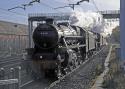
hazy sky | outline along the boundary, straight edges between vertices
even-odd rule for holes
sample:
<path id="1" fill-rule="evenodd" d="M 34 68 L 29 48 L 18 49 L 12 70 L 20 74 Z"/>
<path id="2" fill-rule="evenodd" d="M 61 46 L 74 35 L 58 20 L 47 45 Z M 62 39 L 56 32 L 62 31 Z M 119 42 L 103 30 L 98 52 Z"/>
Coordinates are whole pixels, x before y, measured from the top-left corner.
<path id="1" fill-rule="evenodd" d="M 73 10 L 70 8 L 65 8 L 56 10 L 52 8 L 54 8 L 62 6 L 65 6 L 69 4 L 74 3 L 78 1 L 81 1 L 79 0 L 41 0 L 41 3 L 34 3 L 34 5 L 29 7 L 27 7 L 27 9 L 25 11 L 21 9 L 20 9 L 11 10 L 16 13 L 13 13 L 6 11 L 7 9 L 17 6 L 21 6 L 19 5 L 27 3 L 33 0 L 1 0 L 0 5 L 0 20 L 4 20 L 20 23 L 27 23 L 27 19 L 28 13 L 43 13 L 58 12 L 58 13 L 63 12 L 68 12 Z M 96 5 L 96 6 L 93 4 L 93 0 L 90 0 L 89 4 L 88 2 L 83 2 L 80 6 L 76 6 L 75 9 L 75 10 L 86 11 L 90 10 L 94 11 L 98 11 L 97 10 L 98 7 L 99 10 L 118 10 L 120 7 L 120 0 L 94 0 Z M 96 7 L 97 6 L 97 8 Z"/>

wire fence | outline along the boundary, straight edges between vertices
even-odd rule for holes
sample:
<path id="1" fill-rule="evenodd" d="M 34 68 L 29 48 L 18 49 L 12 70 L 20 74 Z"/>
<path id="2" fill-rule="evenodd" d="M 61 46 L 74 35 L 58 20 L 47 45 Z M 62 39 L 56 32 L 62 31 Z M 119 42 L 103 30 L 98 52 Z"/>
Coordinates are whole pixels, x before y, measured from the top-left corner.
<path id="1" fill-rule="evenodd" d="M 24 50 L 27 48 L 28 48 L 28 36 L 29 35 L 25 34 L 20 33 L 20 34 L 5 32 L 7 33 L 2 32 L 4 33 L 0 33 L 0 89 L 21 89 L 22 84 L 32 79 L 28 76 L 27 76 L 26 72 L 26 68 L 24 67 L 22 67 L 24 62 L 23 62 L 22 58 L 23 59 Z"/>
<path id="2" fill-rule="evenodd" d="M 11 68 L 8 70 L 3 69 L 5 68 L 0 68 L 0 89 L 20 89 L 20 83 L 21 85 L 20 81 L 21 79 L 20 80 L 20 75 L 21 67 L 16 67 L 18 68 Z"/>
<path id="3" fill-rule="evenodd" d="M 28 35 L 25 34 L 23 35 L 10 34 L 4 33 L 0 33 L 0 51 L 4 53 L 5 52 L 9 52 L 10 54 L 14 54 L 21 53 L 23 49 L 27 48 L 28 46 Z"/>

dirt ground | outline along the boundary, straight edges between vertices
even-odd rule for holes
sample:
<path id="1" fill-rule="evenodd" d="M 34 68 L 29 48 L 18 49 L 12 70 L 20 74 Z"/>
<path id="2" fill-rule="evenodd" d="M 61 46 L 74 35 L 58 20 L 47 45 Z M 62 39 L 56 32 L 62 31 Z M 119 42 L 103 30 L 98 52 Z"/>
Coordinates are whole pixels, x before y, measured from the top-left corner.
<path id="1" fill-rule="evenodd" d="M 116 47 L 114 44 L 110 58 L 109 71 L 109 73 L 104 77 L 103 88 L 106 89 L 125 89 L 125 72 L 124 72 L 122 67 L 121 69 L 120 63 L 120 59 L 117 58 L 116 53 Z"/>

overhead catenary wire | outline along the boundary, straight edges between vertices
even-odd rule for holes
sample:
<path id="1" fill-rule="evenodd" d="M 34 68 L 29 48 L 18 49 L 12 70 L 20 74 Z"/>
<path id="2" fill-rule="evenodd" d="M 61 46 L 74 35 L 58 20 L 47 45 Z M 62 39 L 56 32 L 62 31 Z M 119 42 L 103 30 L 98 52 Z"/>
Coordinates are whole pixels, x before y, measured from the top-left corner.
<path id="1" fill-rule="evenodd" d="M 27 3 L 29 4 L 22 4 L 21 6 L 17 6 L 9 9 L 7 10 L 10 11 L 14 9 L 20 8 L 24 10 L 25 10 L 27 6 L 32 6 L 34 4 L 30 3 Z"/>
<path id="2" fill-rule="evenodd" d="M 67 0 L 68 4 L 70 4 L 72 2 L 69 0 Z M 73 0 L 73 1 L 74 1 L 75 0 Z"/>
<path id="3" fill-rule="evenodd" d="M 0 15 L 0 20 L 3 21 L 11 22 L 16 23 L 14 22 L 22 24 L 23 22 L 23 24 L 26 23 L 27 23 L 27 19 L 25 18 L 20 18 L 23 20 L 21 21 L 15 17 L 10 17 L 9 15 L 5 16 L 6 15 L 2 16 L 4 15 Z"/>
<path id="4" fill-rule="evenodd" d="M 52 1 L 59 3 L 68 4 L 67 6 L 62 6 L 55 8 L 56 7 L 52 8 L 55 9 L 55 10 L 59 8 L 62 9 L 60 8 L 71 7 L 70 5 L 69 7 L 70 1 L 71 0 L 67 0 L 67 3 L 65 2 L 61 2 L 54 0 Z"/>
<path id="5" fill-rule="evenodd" d="M 24 9 L 25 10 L 26 9 L 25 6 L 18 6 L 8 9 L 8 11 L 18 8 Z"/>
<path id="6" fill-rule="evenodd" d="M 91 0 L 92 3 L 97 11 L 97 12 L 101 12 L 100 11 L 97 5 L 94 0 Z M 90 1 L 88 0 L 82 0 L 79 2 L 84 1 Z M 80 5 L 78 1 L 77 3 L 79 5 Z"/>
<path id="7" fill-rule="evenodd" d="M 28 17 L 27 18 L 20 16 L 22 17 L 19 16 L 18 18 L 17 14 L 16 16 L 10 16 L 10 14 L 2 13 L 0 16 L 1 18 L 5 19 L 9 18 L 7 19 L 17 19 L 21 18 L 22 19 L 27 19 Z"/>
<path id="8" fill-rule="evenodd" d="M 38 2 L 36 3 L 40 3 L 40 0 L 33 0 L 28 3 L 24 4 L 23 4 L 19 6 L 18 6 L 8 9 L 8 11 L 10 11 L 14 9 L 20 8 L 24 10 L 26 9 L 26 7 L 34 5 L 32 4 Z"/>
<path id="9" fill-rule="evenodd" d="M 57 11 L 58 12 L 64 13 L 63 12 L 58 10 L 51 6 L 42 2 L 40 2 L 40 4 L 50 8 Z"/>
<path id="10" fill-rule="evenodd" d="M 68 5 L 70 6 L 66 6 L 60 7 L 55 8 L 45 3 L 41 2 L 39 1 L 41 0 L 34 0 L 32 1 L 27 4 L 22 4 L 22 6 L 32 6 L 33 4 L 33 3 L 37 2 L 45 6 L 57 11 L 58 12 L 62 12 L 56 9 L 61 8 L 69 7 L 74 8 L 71 6 L 75 4 L 70 4 Z M 22 17 L 26 18 L 28 17 L 24 14 L 12 11 L 9 10 L 9 12 L 7 9 L 1 8 L 0 9 L 1 10 L 12 13 L 18 15 L 22 16 Z M 92 0 L 93 3 L 97 11 L 99 11 L 99 10 L 94 0 Z M 90 1 L 88 0 L 80 0 L 82 1 L 78 1 L 76 4 L 77 5 L 79 5 L 81 2 L 86 1 Z M 69 1 L 71 0 L 66 0 Z"/>
<path id="11" fill-rule="evenodd" d="M 81 3 L 85 1 L 89 2 L 89 0 L 81 0 L 79 1 L 75 2 L 77 3 L 70 4 L 69 3 L 67 7 L 67 5 L 65 6 L 54 8 L 57 9 L 69 7 L 73 9 L 73 11 L 76 5 L 80 5 Z M 69 2 L 70 3 L 70 1 L 68 0 Z"/>
<path id="12" fill-rule="evenodd" d="M 66 0 L 69 2 L 68 6 L 64 6 L 55 8 L 42 2 L 43 5 L 48 7 L 59 12 L 62 12 L 57 10 L 56 9 L 68 7 L 72 8 L 74 10 L 75 5 L 81 5 L 79 4 L 85 1 L 88 1 L 89 3 L 89 0 L 81 0 L 77 2 L 74 4 L 70 4 L 70 0 Z M 9 10 L 18 9 L 16 8 L 21 8 L 25 10 L 27 6 L 29 6 L 34 5 L 32 4 L 36 2 L 41 3 L 40 0 L 33 0 L 27 4 L 23 4 L 23 5 L 12 8 L 8 9 Z M 55 2 L 56 2 L 56 1 L 55 0 Z"/>
<path id="13" fill-rule="evenodd" d="M 9 9 L 7 10 L 10 11 L 14 9 L 20 8 L 24 10 L 27 8 L 25 7 L 32 6 L 33 6 L 33 3 L 37 3 L 36 2 L 41 4 L 52 9 L 55 10 L 54 7 L 51 6 L 42 2 L 42 3 L 39 1 L 41 0 L 33 0 L 29 2 L 30 3 L 19 5 L 21 6 L 17 6 Z M 55 11 L 63 13 L 61 11 L 57 10 Z"/>
<path id="14" fill-rule="evenodd" d="M 33 1 L 29 2 L 29 4 L 32 4 L 36 2 L 40 3 L 40 0 L 31 0 Z"/>
<path id="15" fill-rule="evenodd" d="M 52 1 L 59 3 L 66 4 L 68 4 L 66 2 L 62 2 L 55 0 Z"/>
<path id="16" fill-rule="evenodd" d="M 27 18 L 27 15 L 20 13 L 12 11 L 8 11 L 8 10 L 0 7 L 0 10 L 7 12 L 12 13 L 16 15 L 23 16 L 21 17 Z"/>
<path id="17" fill-rule="evenodd" d="M 68 7 L 72 7 L 68 5 L 69 6 L 65 6 L 54 8 L 55 10 L 58 9 Z"/>
<path id="18" fill-rule="evenodd" d="M 91 0 L 94 5 L 96 10 L 97 10 L 98 13 L 99 11 L 99 9 L 94 0 Z"/>

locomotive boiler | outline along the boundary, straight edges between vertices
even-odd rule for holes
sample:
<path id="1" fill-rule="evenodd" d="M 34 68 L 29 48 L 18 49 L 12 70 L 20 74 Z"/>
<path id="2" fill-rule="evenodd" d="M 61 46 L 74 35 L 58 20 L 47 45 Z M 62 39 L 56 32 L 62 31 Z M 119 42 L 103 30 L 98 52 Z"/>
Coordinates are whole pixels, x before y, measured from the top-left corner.
<path id="1" fill-rule="evenodd" d="M 41 77 L 45 75 L 53 75 L 59 78 L 66 73 L 67 70 L 71 70 L 79 65 L 85 59 L 86 51 L 85 52 L 86 47 L 85 43 L 86 41 L 85 37 L 86 35 L 86 31 L 85 31 L 79 27 L 73 26 L 71 26 L 66 23 L 53 24 L 49 19 L 49 23 L 47 20 L 47 22 L 43 24 L 39 24 L 34 30 L 32 33 L 32 36 L 34 44 L 34 48 L 29 48 L 28 51 L 28 56 L 30 59 L 32 63 L 29 63 L 32 70 L 32 75 Z"/>
<path id="2" fill-rule="evenodd" d="M 46 76 L 53 76 L 59 79 L 61 77 L 67 73 L 67 72 L 71 71 L 83 62 L 88 56 L 92 55 L 92 52 L 99 47 L 101 47 L 97 45 L 101 45 L 100 40 L 97 39 L 100 39 L 99 33 L 98 35 L 93 33 L 78 26 L 73 26 L 67 23 L 62 23 L 54 24 L 52 19 L 47 19 L 45 22 L 40 24 L 33 30 L 32 35 L 34 46 L 33 48 L 28 48 L 27 51 L 27 59 L 31 60 L 32 61 L 28 61 L 27 65 L 30 65 L 27 67 L 31 70 L 31 74 L 34 79 L 38 79 L 43 77 Z"/>

